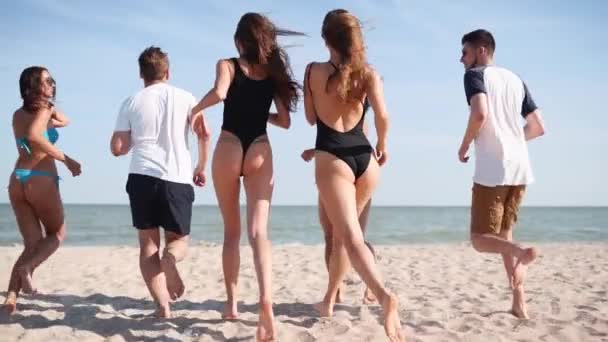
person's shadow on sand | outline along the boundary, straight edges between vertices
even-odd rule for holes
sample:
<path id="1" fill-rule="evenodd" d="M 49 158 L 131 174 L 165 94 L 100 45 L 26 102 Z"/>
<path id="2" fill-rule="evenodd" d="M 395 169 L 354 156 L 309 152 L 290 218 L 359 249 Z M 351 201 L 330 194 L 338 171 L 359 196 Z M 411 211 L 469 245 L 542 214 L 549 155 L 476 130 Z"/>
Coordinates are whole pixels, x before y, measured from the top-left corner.
<path id="1" fill-rule="evenodd" d="M 250 340 L 254 336 L 241 338 L 227 338 L 223 332 L 201 325 L 212 325 L 226 322 L 221 319 L 209 319 L 191 318 L 179 315 L 170 319 L 162 320 L 153 316 L 140 313 L 142 311 L 154 312 L 154 305 L 152 301 L 122 296 L 109 296 L 102 294 L 93 294 L 85 297 L 67 294 L 38 294 L 23 297 L 18 304 L 18 311 L 13 315 L 0 314 L 0 324 L 19 324 L 25 329 L 41 329 L 57 326 L 66 326 L 78 331 L 88 331 L 107 338 L 118 335 L 129 341 L 180 341 L 176 338 L 165 336 L 145 337 L 133 332 L 161 332 L 172 329 L 182 335 L 194 337 L 207 335 L 215 340 L 230 341 Z M 273 306 L 276 317 L 283 316 L 299 319 L 280 319 L 281 323 L 294 325 L 304 328 L 310 328 L 320 320 L 312 305 L 303 303 L 280 303 Z M 193 302 L 181 299 L 172 305 L 173 311 L 215 311 L 221 314 L 224 306 L 224 301 L 210 299 L 203 302 Z M 246 304 L 239 302 L 239 312 L 258 313 L 258 304 Z M 42 313 L 46 311 L 64 312 L 63 319 L 50 319 L 41 314 L 33 313 L 32 311 Z M 236 321 L 253 328 L 257 327 L 257 321 L 238 319 Z M 335 310 L 343 310 L 353 314 L 355 309 L 339 305 Z M 130 313 L 130 311 L 140 311 L 137 313 Z"/>
<path id="2" fill-rule="evenodd" d="M 42 329 L 57 326 L 66 326 L 78 331 L 89 331 L 104 337 L 119 335 L 127 341 L 154 341 L 177 342 L 181 339 L 165 336 L 146 337 L 132 332 L 161 332 L 172 329 L 180 334 L 193 337 L 206 335 L 218 340 L 243 341 L 251 338 L 227 338 L 222 332 L 200 325 L 204 324 L 217 324 L 225 321 L 218 319 L 202 319 L 179 316 L 169 319 L 162 320 L 151 315 L 139 314 L 126 314 L 130 310 L 137 310 L 154 311 L 154 306 L 151 301 L 121 296 L 112 297 L 101 294 L 95 294 L 85 297 L 66 294 L 48 295 L 38 294 L 34 296 L 24 297 L 27 302 L 20 301 L 17 312 L 11 316 L 4 314 L 0 315 L 0 324 L 19 324 L 25 329 Z M 198 310 L 217 311 L 218 305 L 215 301 L 200 303 L 194 303 L 187 301 L 178 301 L 175 306 L 175 310 Z M 65 313 L 62 319 L 50 319 L 40 314 L 29 314 L 33 311 L 42 312 L 49 310 Z M 246 321 L 240 320 L 243 324 L 255 327 L 257 322 Z"/>

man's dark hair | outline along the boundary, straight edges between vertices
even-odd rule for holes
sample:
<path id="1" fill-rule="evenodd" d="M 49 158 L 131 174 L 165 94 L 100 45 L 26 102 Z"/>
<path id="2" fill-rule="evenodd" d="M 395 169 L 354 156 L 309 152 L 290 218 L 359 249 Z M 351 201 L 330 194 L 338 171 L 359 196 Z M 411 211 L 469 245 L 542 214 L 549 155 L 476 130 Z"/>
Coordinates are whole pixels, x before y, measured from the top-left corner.
<path id="1" fill-rule="evenodd" d="M 482 29 L 477 30 L 473 31 L 466 34 L 462 37 L 461 43 L 463 46 L 466 42 L 476 47 L 485 47 L 489 51 L 489 55 L 493 55 L 494 51 L 495 51 L 496 45 L 494 38 L 490 32 L 486 30 Z"/>
<path id="2" fill-rule="evenodd" d="M 160 80 L 162 80 L 169 68 L 169 62 L 167 54 L 158 47 L 150 46 L 141 53 L 138 59 L 139 66 L 141 75 L 146 82 L 150 82 Z"/>

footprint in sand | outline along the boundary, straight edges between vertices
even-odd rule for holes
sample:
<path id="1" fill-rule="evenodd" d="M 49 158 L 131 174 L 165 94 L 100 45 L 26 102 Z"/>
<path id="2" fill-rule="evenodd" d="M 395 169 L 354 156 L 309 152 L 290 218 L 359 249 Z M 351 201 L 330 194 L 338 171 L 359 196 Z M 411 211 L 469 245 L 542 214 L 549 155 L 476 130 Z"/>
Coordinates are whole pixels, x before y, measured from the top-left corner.
<path id="1" fill-rule="evenodd" d="M 559 315 L 561 311 L 559 304 L 559 300 L 557 299 L 555 299 L 551 301 L 551 311 L 552 315 Z"/>

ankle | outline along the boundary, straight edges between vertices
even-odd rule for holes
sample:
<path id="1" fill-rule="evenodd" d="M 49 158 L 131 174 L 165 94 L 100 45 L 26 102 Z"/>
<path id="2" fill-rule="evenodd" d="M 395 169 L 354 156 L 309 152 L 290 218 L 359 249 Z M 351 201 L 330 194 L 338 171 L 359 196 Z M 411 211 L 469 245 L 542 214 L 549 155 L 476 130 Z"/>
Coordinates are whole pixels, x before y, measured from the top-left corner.
<path id="1" fill-rule="evenodd" d="M 268 297 L 259 297 L 259 302 L 260 306 L 264 305 L 265 306 L 270 306 L 270 308 L 273 304 L 272 299 Z"/>
<path id="2" fill-rule="evenodd" d="M 167 300 L 167 302 L 161 303 L 157 303 L 157 308 L 164 311 L 169 310 L 170 312 L 170 304 Z"/>
<path id="3" fill-rule="evenodd" d="M 237 305 L 237 300 L 236 296 L 229 296 L 231 297 L 227 297 L 226 301 L 226 305 L 235 306 Z"/>

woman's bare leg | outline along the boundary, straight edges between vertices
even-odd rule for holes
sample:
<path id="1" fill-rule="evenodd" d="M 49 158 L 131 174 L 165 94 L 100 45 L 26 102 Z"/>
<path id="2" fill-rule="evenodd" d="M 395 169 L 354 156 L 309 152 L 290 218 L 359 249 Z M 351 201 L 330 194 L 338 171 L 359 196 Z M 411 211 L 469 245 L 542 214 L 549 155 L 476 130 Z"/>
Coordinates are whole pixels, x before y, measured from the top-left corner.
<path id="1" fill-rule="evenodd" d="M 212 164 L 212 174 L 215 191 L 224 224 L 224 238 L 222 252 L 222 263 L 227 296 L 227 300 L 222 317 L 226 319 L 236 319 L 238 315 L 237 301 L 240 260 L 240 252 L 239 248 L 241 228 L 240 223 L 240 208 L 239 204 L 240 182 L 242 163 L 242 149 L 239 141 L 233 134 L 222 132 L 214 152 Z"/>

